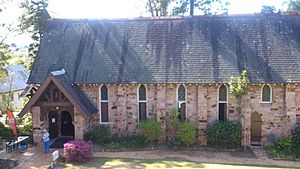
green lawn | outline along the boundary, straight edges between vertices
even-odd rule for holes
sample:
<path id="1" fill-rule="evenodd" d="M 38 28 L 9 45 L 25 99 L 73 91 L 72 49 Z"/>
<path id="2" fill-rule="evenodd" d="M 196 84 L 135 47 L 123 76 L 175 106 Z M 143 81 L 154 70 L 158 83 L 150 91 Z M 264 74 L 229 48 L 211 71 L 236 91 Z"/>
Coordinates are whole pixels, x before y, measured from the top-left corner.
<path id="1" fill-rule="evenodd" d="M 84 163 L 73 163 L 75 164 L 67 163 L 60 163 L 56 164 L 64 168 L 71 169 L 96 169 L 100 168 L 109 169 L 154 169 L 156 168 L 161 169 L 167 168 L 180 169 L 215 169 L 244 169 L 275 168 L 283 168 L 281 167 L 259 166 L 253 166 L 231 165 L 215 164 L 188 162 L 188 161 L 169 159 L 171 160 L 142 160 L 126 159 L 104 158 L 94 158 L 94 159 L 88 162 Z"/>

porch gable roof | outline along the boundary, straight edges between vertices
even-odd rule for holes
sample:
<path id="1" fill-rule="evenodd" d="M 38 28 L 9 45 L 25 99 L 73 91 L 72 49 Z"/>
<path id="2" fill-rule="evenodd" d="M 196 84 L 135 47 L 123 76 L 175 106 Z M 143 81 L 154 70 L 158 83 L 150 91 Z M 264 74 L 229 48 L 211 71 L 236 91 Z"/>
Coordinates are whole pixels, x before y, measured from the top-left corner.
<path id="1" fill-rule="evenodd" d="M 55 74 L 50 73 L 48 76 L 36 92 L 18 115 L 20 117 L 24 116 L 37 101 L 42 95 L 49 85 L 50 85 L 52 81 L 65 96 L 70 102 L 84 117 L 88 117 L 97 112 L 97 109 L 88 99 L 80 90 L 78 87 L 72 87 L 66 78 L 64 74 L 55 75 Z"/>

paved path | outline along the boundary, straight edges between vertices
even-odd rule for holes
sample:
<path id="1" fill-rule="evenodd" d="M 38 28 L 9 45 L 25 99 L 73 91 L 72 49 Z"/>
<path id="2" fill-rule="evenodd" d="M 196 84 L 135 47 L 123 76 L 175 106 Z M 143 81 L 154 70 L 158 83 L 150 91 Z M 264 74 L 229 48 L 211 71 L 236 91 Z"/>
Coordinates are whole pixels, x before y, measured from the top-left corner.
<path id="1" fill-rule="evenodd" d="M 48 169 L 49 166 L 51 161 L 51 154 L 45 154 L 41 152 L 36 150 L 35 147 L 30 147 L 26 152 L 22 153 L 18 153 L 14 152 L 10 153 L 6 153 L 5 150 L 0 151 L 0 158 L 4 159 L 17 160 L 18 165 L 14 168 L 17 169 Z M 1 169 L 1 165 L 0 167 Z"/>
<path id="2" fill-rule="evenodd" d="M 190 151 L 158 150 L 137 151 L 123 152 L 101 152 L 99 151 L 94 153 L 95 158 L 96 157 L 125 158 L 142 159 L 178 159 L 204 163 L 211 163 L 234 164 L 271 165 L 293 167 L 300 167 L 300 161 L 281 161 L 269 159 L 266 155 L 265 152 L 262 148 L 254 148 L 253 151 L 247 150 L 249 151 L 237 152 L 205 150 Z M 10 159 L 14 160 L 18 160 L 18 166 L 15 167 L 15 169 L 48 169 L 51 159 L 51 155 L 38 152 L 35 148 L 31 147 L 24 153 L 7 153 L 4 151 L 0 151 L 0 158 Z M 62 156 L 62 149 L 59 151 Z"/>

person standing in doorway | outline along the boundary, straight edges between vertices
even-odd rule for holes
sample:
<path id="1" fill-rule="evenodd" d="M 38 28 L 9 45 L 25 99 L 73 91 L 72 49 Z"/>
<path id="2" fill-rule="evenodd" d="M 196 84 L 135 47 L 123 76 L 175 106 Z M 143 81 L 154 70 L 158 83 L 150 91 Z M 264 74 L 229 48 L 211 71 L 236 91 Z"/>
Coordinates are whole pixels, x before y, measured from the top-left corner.
<path id="1" fill-rule="evenodd" d="M 43 135 L 44 149 L 44 153 L 50 153 L 50 143 L 49 134 L 47 130 L 45 129 L 44 128 L 42 133 Z"/>

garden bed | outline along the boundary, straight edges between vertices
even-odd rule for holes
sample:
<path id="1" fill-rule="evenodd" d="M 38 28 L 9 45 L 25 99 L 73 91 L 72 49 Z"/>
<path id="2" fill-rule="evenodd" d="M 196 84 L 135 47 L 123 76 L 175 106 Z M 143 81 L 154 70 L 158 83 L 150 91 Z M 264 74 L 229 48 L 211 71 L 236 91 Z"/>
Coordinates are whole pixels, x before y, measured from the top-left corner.
<path id="1" fill-rule="evenodd" d="M 232 152 L 249 151 L 249 148 L 246 149 L 246 151 L 243 147 L 235 148 L 219 148 L 211 146 L 205 146 L 197 144 L 187 147 L 186 146 L 176 147 L 171 147 L 166 144 L 160 144 L 146 145 L 145 147 L 133 148 L 124 147 L 123 145 L 119 145 L 116 147 L 112 147 L 110 148 L 104 145 L 94 144 L 94 151 L 111 152 L 115 152 L 134 151 L 139 151 L 158 150 L 169 150 L 180 151 L 184 150 L 191 151 L 200 151 L 202 150 L 213 151 Z"/>

